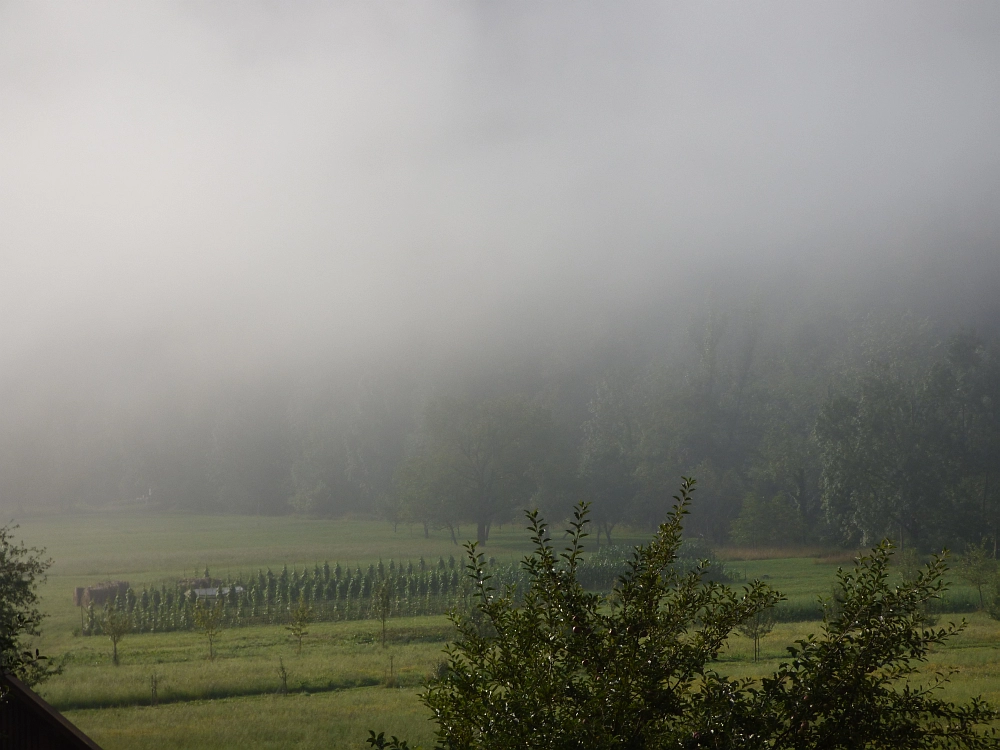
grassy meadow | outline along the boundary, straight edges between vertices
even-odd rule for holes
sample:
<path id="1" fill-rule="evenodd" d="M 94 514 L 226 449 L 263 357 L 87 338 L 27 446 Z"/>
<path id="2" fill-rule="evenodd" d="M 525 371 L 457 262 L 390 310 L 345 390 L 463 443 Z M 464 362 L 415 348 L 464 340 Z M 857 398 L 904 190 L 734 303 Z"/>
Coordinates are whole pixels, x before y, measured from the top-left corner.
<path id="1" fill-rule="evenodd" d="M 420 684 L 436 670 L 453 630 L 444 616 L 390 619 L 385 647 L 376 620 L 310 624 L 300 654 L 288 631 L 279 625 L 227 629 L 221 633 L 210 661 L 205 636 L 192 632 L 130 634 L 119 644 L 120 666 L 111 665 L 111 644 L 104 636 L 80 637 L 80 611 L 72 605 L 72 589 L 110 579 L 128 580 L 134 587 L 170 582 L 209 569 L 214 576 L 335 562 L 354 566 L 382 560 L 413 561 L 463 554 L 444 531 L 425 539 L 422 528 L 356 520 L 133 514 L 23 518 L 18 534 L 28 544 L 45 547 L 54 562 L 42 591 L 42 607 L 49 615 L 37 647 L 63 665 L 63 672 L 38 688 L 42 695 L 108 750 L 131 748 L 362 748 L 369 728 L 429 743 L 434 730 L 416 696 Z M 805 549 L 790 551 L 719 550 L 728 569 L 742 579 L 762 578 L 787 596 L 786 606 L 813 612 L 817 597 L 831 592 L 837 566 L 850 564 L 850 555 Z M 946 693 L 957 700 L 980 694 L 1000 705 L 1000 623 L 976 613 L 940 616 L 943 621 L 968 618 L 970 627 L 924 666 L 929 671 L 955 671 Z M 735 676 L 756 676 L 775 669 L 789 643 L 819 629 L 818 621 L 781 622 L 763 642 L 761 662 L 754 663 L 750 641 L 735 635 L 719 658 L 719 671 Z M 499 560 L 518 559 L 530 550 L 527 534 L 518 525 L 495 529 L 485 552 Z M 972 589 L 954 584 L 951 595 L 963 607 L 972 599 Z M 615 543 L 641 543 L 648 535 L 618 534 Z M 158 705 L 151 705 L 154 675 Z"/>

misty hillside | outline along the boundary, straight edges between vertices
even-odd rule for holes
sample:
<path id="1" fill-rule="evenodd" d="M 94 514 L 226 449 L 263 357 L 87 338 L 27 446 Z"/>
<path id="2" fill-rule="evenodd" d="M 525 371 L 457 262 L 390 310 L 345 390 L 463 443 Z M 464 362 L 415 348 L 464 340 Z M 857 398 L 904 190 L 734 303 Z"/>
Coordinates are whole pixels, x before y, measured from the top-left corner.
<path id="1" fill-rule="evenodd" d="M 995 4 L 732 8 L 722 17 L 711 6 L 589 6 L 573 14 L 552 6 L 488 4 L 404 7 L 247 4 L 232 14 L 207 4 L 69 7 L 41 3 L 0 6 L 0 208 L 3 310 L 0 421 L 0 511 L 7 515 L 118 510 L 381 518 L 445 535 L 473 523 L 480 538 L 535 505 L 561 519 L 580 500 L 590 501 L 603 544 L 620 525 L 647 526 L 661 519 L 681 474 L 700 482 L 688 533 L 731 544 L 868 543 L 882 535 L 928 547 L 996 537 L 1000 516 L 1000 147 L 995 136 L 1000 119 L 1000 11 Z"/>

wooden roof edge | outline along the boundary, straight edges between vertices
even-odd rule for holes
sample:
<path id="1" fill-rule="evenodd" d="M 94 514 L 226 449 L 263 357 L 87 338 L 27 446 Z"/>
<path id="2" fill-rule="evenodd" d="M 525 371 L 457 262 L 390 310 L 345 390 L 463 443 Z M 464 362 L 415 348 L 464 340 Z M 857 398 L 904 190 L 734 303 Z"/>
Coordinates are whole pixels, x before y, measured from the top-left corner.
<path id="1" fill-rule="evenodd" d="M 67 719 L 57 710 L 25 684 L 8 672 L 4 672 L 0 675 L 0 679 L 9 688 L 15 691 L 35 710 L 55 723 L 64 731 L 83 746 L 92 750 L 103 750 L 95 742 Z"/>

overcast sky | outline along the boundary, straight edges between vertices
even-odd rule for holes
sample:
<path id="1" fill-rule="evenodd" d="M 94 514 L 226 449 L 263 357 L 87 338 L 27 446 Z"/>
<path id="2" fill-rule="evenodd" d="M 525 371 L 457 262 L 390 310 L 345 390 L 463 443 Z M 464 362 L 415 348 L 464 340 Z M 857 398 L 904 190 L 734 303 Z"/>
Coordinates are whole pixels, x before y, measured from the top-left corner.
<path id="1" fill-rule="evenodd" d="M 744 279 L 789 269 L 843 283 L 913 277 L 957 267 L 950 290 L 995 272 L 1000 261 L 1000 5 L 994 2 L 933 3 L 317 3 L 295 2 L 53 3 L 0 1 L 0 342 L 8 365 L 28 352 L 128 340 L 217 361 L 395 345 L 407 339 L 473 337 L 504 320 L 571 318 L 590 309 L 662 298 L 707 278 Z"/>

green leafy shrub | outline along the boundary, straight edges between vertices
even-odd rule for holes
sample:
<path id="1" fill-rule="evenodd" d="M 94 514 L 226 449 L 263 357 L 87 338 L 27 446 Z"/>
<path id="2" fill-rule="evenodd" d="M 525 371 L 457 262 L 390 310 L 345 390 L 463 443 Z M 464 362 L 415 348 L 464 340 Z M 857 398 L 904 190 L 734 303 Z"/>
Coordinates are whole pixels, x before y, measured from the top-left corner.
<path id="1" fill-rule="evenodd" d="M 51 673 L 52 669 L 46 666 L 44 657 L 29 647 L 30 638 L 40 635 L 40 626 L 44 616 L 38 608 L 37 585 L 45 580 L 45 574 L 52 561 L 43 557 L 44 551 L 14 540 L 14 532 L 18 526 L 0 526 L 0 668 L 31 684 L 39 682 Z"/>
<path id="2" fill-rule="evenodd" d="M 438 750 L 545 748 L 657 750 L 661 748 L 727 748 L 805 750 L 813 748 L 997 748 L 997 734 L 987 726 L 999 716 L 979 699 L 958 706 L 935 697 L 941 677 L 922 687 L 913 682 L 914 664 L 924 659 L 930 648 L 957 633 L 962 625 L 928 630 L 924 616 L 926 602 L 941 595 L 944 563 L 936 558 L 910 582 L 891 588 L 886 579 L 891 547 L 882 545 L 838 577 L 844 600 L 817 636 L 811 636 L 789 649 L 790 660 L 764 681 L 731 680 L 716 673 L 711 664 L 734 629 L 776 604 L 781 596 L 758 581 L 738 591 L 703 579 L 703 568 L 681 574 L 674 566 L 681 544 L 681 522 L 687 511 L 694 480 L 685 480 L 673 511 L 648 546 L 638 548 L 609 599 L 588 591 L 578 582 L 587 507 L 578 507 L 567 549 L 556 555 L 546 526 L 536 513 L 529 514 L 535 553 L 522 562 L 530 584 L 519 605 L 508 590 L 497 590 L 475 545 L 468 545 L 469 571 L 478 604 L 471 614 L 453 616 L 460 637 L 446 649 L 447 663 L 421 695 L 436 721 Z M 404 750 L 406 741 L 372 732 L 368 742 L 374 748 Z"/>

